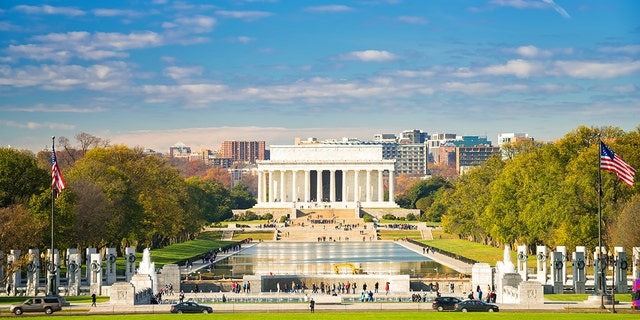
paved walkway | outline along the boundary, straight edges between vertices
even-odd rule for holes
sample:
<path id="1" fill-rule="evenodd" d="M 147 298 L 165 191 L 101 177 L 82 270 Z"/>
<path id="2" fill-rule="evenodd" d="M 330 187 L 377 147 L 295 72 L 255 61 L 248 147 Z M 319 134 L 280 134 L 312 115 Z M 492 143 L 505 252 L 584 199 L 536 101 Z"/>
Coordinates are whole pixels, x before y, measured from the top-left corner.
<path id="1" fill-rule="evenodd" d="M 192 261 L 192 265 L 189 269 L 185 266 L 179 266 L 180 273 L 184 275 L 191 274 L 200 270 L 208 268 L 212 263 L 208 262 L 203 262 L 201 258 L 200 260 Z M 226 253 L 218 253 L 215 258 L 213 262 L 214 264 L 226 258 L 241 252 L 260 243 L 258 242 L 252 242 L 248 243 L 243 243 L 240 249 L 238 250 L 227 251 Z"/>
<path id="2" fill-rule="evenodd" d="M 410 250 L 427 257 L 460 273 L 470 275 L 472 274 L 472 265 L 455 259 L 437 252 L 429 253 L 425 253 L 423 250 L 424 247 L 417 245 L 407 241 L 397 241 L 397 243 L 405 247 Z"/>

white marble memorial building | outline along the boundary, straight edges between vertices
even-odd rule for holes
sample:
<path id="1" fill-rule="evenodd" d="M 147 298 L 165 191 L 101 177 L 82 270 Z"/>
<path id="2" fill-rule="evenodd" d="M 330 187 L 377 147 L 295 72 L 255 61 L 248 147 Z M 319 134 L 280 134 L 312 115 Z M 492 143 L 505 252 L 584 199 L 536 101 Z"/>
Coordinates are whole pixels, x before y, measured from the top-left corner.
<path id="1" fill-rule="evenodd" d="M 270 160 L 257 161 L 258 181 L 258 202 L 253 208 L 292 208 L 301 209 L 321 206 L 332 208 L 398 208 L 393 198 L 394 188 L 394 160 L 385 160 L 382 156 L 382 145 L 281 145 L 270 147 Z M 388 180 L 389 200 L 384 200 L 384 182 Z"/>

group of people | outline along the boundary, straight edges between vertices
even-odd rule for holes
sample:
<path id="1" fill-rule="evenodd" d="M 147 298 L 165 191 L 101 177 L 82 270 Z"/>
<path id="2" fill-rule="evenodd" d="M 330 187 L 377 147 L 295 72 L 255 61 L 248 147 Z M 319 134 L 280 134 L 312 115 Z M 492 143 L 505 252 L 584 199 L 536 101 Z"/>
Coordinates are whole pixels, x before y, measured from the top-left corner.
<path id="1" fill-rule="evenodd" d="M 494 289 L 493 291 L 490 285 L 489 285 L 487 289 L 487 292 L 485 296 L 485 301 L 488 303 L 495 303 L 496 299 L 496 294 Z M 484 294 L 479 284 L 476 289 L 477 296 L 478 300 L 483 300 L 483 294 Z M 474 295 L 473 291 L 471 291 L 468 296 L 469 299 L 474 299 Z"/>
<path id="2" fill-rule="evenodd" d="M 250 282 L 246 281 L 248 282 L 243 282 L 242 284 L 236 283 L 238 282 L 233 282 L 231 285 L 231 292 L 236 293 L 240 293 L 241 291 L 244 293 L 250 293 L 251 291 Z"/>

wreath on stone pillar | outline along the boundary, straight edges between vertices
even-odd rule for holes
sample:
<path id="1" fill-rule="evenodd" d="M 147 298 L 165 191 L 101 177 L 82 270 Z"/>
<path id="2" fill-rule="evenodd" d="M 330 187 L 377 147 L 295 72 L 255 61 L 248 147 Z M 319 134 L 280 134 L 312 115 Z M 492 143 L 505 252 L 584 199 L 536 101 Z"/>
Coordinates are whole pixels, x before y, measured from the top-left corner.
<path id="1" fill-rule="evenodd" d="M 102 268 L 101 264 L 96 261 L 93 261 L 90 265 L 90 267 L 91 271 L 96 272 L 100 272 Z"/>
<path id="2" fill-rule="evenodd" d="M 537 254 L 537 260 L 540 261 L 546 261 L 546 255 L 542 252 L 541 252 Z"/>
<path id="3" fill-rule="evenodd" d="M 131 263 L 135 263 L 136 259 L 136 255 L 132 253 L 133 254 L 129 254 L 128 257 L 128 261 Z"/>
<path id="4" fill-rule="evenodd" d="M 71 261 L 68 265 L 68 270 L 71 274 L 75 274 L 78 269 L 78 265 L 75 262 Z"/>

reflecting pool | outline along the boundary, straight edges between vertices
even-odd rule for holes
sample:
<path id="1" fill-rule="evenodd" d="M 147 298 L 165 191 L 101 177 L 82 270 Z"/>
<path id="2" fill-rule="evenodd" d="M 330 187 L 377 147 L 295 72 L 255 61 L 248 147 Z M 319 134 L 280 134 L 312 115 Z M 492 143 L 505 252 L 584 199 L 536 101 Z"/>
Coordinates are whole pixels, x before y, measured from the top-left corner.
<path id="1" fill-rule="evenodd" d="M 246 275 L 290 274 L 305 275 L 330 274 L 350 274 L 354 271 L 366 274 L 407 274 L 411 276 L 419 276 L 441 274 L 458 274 L 455 270 L 443 266 L 427 257 L 410 250 L 395 242 L 377 241 L 375 242 L 267 242 L 256 245 L 217 263 L 213 272 L 217 275 L 231 275 L 235 277 Z"/>

